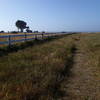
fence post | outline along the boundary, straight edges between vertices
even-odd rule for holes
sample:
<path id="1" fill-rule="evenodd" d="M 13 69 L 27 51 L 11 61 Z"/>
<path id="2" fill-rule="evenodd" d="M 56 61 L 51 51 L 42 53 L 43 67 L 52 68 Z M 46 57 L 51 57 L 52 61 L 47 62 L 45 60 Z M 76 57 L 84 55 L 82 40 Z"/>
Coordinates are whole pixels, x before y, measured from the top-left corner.
<path id="1" fill-rule="evenodd" d="M 8 44 L 10 48 L 11 45 L 11 36 L 9 34 L 8 39 Z"/>
<path id="2" fill-rule="evenodd" d="M 35 40 L 37 40 L 37 34 L 35 34 Z"/>
<path id="3" fill-rule="evenodd" d="M 42 32 L 42 39 L 45 39 L 43 38 L 44 34 Z"/>
<path id="4" fill-rule="evenodd" d="M 49 40 L 50 36 L 48 33 L 48 38 Z"/>
<path id="5" fill-rule="evenodd" d="M 27 36 L 25 32 L 25 43 L 27 40 Z"/>

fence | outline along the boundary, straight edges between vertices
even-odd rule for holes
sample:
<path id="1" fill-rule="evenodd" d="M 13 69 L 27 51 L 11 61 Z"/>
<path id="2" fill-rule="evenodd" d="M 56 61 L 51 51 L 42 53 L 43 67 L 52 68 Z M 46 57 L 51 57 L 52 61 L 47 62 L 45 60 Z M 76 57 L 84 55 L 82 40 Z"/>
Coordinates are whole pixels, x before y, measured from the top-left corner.
<path id="1" fill-rule="evenodd" d="M 0 38 L 0 45 L 9 45 L 9 46 L 13 44 L 14 43 L 21 42 L 25 42 L 31 40 L 39 39 L 43 39 L 47 37 L 58 36 L 63 34 L 51 33 L 39 33 L 37 34 L 27 34 L 13 35 L 1 35 Z"/>

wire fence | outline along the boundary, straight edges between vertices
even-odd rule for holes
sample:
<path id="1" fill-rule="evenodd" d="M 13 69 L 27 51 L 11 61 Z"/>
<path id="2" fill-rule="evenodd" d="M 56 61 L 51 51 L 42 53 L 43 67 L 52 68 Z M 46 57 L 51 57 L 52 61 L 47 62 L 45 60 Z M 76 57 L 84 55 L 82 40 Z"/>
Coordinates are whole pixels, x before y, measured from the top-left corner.
<path id="1" fill-rule="evenodd" d="M 50 37 L 59 36 L 63 34 L 51 33 L 44 33 L 30 34 L 26 34 L 25 32 L 25 34 L 11 35 L 1 35 L 0 38 L 0 45 L 9 45 L 9 46 L 15 43 L 22 42 L 24 42 L 37 39 L 44 39 L 48 37 Z"/>

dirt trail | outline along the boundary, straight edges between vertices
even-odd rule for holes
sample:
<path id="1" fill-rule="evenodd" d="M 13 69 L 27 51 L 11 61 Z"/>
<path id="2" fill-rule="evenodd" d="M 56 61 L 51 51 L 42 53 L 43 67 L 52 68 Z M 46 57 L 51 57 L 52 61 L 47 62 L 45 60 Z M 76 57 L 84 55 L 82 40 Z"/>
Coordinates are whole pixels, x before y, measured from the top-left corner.
<path id="1" fill-rule="evenodd" d="M 100 93 L 99 95 L 100 91 L 100 81 L 94 80 L 93 75 L 93 68 L 88 67 L 87 64 L 87 56 L 84 51 L 81 50 L 80 45 L 80 41 L 76 41 L 76 49 L 77 49 L 74 55 L 74 64 L 72 70 L 71 68 L 72 75 L 68 80 L 64 87 L 65 87 L 65 89 L 67 92 L 66 91 L 67 95 L 66 93 L 67 97 L 66 95 L 63 99 L 60 100 L 100 100 Z"/>

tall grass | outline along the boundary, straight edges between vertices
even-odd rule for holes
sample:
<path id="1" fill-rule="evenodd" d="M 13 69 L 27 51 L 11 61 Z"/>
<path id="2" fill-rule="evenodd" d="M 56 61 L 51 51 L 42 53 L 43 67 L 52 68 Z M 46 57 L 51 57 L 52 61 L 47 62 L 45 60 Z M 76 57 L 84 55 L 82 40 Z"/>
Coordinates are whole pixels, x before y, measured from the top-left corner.
<path id="1" fill-rule="evenodd" d="M 92 99 L 99 100 L 100 96 L 100 92 L 98 91 L 100 91 L 99 86 L 100 88 L 100 34 L 98 33 L 94 33 L 96 34 L 86 34 L 81 37 L 82 38 L 80 42 L 81 43 L 81 47 L 80 47 L 85 55 L 86 55 L 85 58 L 86 59 L 85 66 L 87 66 L 87 69 L 86 70 L 90 71 L 91 75 L 90 74 L 91 78 L 88 76 L 87 75 L 89 82 L 88 80 L 89 84 L 89 85 L 86 86 L 91 90 L 89 95 L 91 96 L 86 99 Z"/>
<path id="2" fill-rule="evenodd" d="M 100 66 L 100 34 L 98 33 L 94 33 L 96 34 L 89 34 L 83 35 L 83 38 L 81 42 L 82 46 L 81 48 L 86 52 L 89 58 L 87 59 L 90 60 L 92 66 L 96 66 L 94 67 L 99 68 Z"/>
<path id="3" fill-rule="evenodd" d="M 6 56 L 0 58 L 0 99 L 3 100 L 54 100 L 62 96 L 63 92 L 61 91 L 60 87 L 65 76 L 65 70 L 70 70 L 66 67 L 69 67 L 69 60 L 71 63 L 71 61 L 73 54 L 74 42 L 70 35 L 69 37 L 66 37 L 42 44 L 43 45 L 37 45 L 27 48 L 26 48 L 15 53 L 11 53 Z"/>

